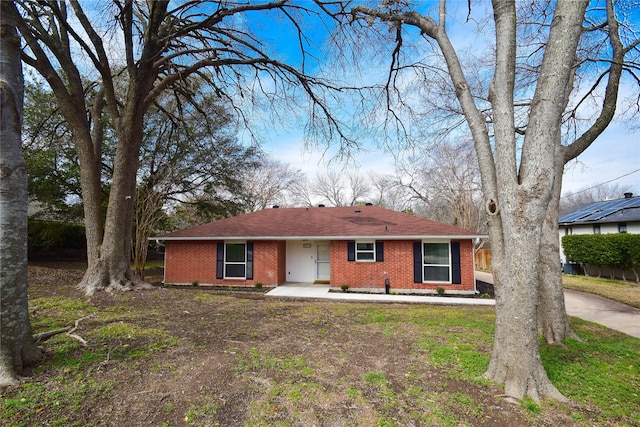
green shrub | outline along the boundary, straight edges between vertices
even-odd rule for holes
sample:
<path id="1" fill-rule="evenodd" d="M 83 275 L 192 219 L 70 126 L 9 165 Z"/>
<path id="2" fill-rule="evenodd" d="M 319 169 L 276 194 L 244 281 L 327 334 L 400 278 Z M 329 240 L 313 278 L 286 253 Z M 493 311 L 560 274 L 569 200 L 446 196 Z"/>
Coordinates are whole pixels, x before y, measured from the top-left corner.
<path id="1" fill-rule="evenodd" d="M 621 233 L 619 234 L 601 234 L 567 235 L 562 237 L 562 244 L 564 252 L 568 261 L 582 264 L 607 266 L 622 269 L 637 269 L 640 265 L 640 235 L 634 234 Z"/>

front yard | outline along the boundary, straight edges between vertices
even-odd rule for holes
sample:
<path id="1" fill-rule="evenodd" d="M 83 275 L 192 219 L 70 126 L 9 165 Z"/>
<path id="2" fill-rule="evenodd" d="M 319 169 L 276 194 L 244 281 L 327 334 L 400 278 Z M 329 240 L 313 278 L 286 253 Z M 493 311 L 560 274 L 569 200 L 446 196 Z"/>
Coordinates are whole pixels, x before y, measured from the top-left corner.
<path id="1" fill-rule="evenodd" d="M 570 340 L 565 348 L 542 347 L 542 358 L 551 379 L 573 403 L 544 402 L 541 407 L 528 400 L 515 405 L 502 399 L 502 389 L 479 378 L 487 367 L 492 343 L 494 313 L 492 308 L 298 301 L 270 299 L 257 292 L 226 293 L 197 289 L 170 289 L 159 287 L 149 291 L 98 295 L 88 300 L 73 287 L 82 275 L 82 269 L 31 267 L 30 306 L 35 333 L 70 325 L 82 317 L 77 333 L 87 341 L 87 345 L 63 333 L 44 343 L 47 358 L 24 383 L 0 391 L 0 424 L 10 426 L 56 425 L 65 426 L 364 426 L 640 426 L 640 340 L 574 318 L 570 323 L 583 341 Z"/>

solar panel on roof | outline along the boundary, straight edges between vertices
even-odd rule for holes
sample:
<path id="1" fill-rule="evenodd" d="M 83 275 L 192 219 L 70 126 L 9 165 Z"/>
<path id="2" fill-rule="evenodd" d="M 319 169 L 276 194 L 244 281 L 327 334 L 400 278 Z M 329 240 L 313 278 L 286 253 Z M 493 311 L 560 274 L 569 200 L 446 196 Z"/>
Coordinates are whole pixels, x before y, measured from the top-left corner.
<path id="1" fill-rule="evenodd" d="M 605 217 L 621 210 L 629 208 L 640 207 L 640 199 L 623 199 L 609 208 L 593 216 L 593 218 L 589 217 L 584 220 L 596 220 L 601 219 Z"/>
<path id="2" fill-rule="evenodd" d="M 579 209 L 575 211 L 569 213 L 560 217 L 560 222 L 572 222 L 582 218 L 586 217 L 602 210 L 603 202 L 598 202 Z"/>
<path id="3" fill-rule="evenodd" d="M 595 203 L 583 208 L 560 217 L 559 222 L 564 223 L 564 222 L 587 221 L 593 221 L 601 219 L 614 213 L 626 208 L 636 208 L 640 207 L 640 197 L 633 197 L 635 198 L 623 199 L 619 199 L 611 201 L 606 201 Z"/>
<path id="4" fill-rule="evenodd" d="M 605 217 L 620 210 L 619 208 L 612 208 L 614 209 L 609 209 L 599 212 L 597 212 L 581 219 L 583 221 L 592 221 L 600 219 Z"/>
<path id="5" fill-rule="evenodd" d="M 580 211 L 576 212 L 565 215 L 560 217 L 559 221 L 562 222 L 572 222 L 577 220 L 583 217 L 588 215 L 594 211 L 590 210 L 587 213 L 583 210 Z"/>

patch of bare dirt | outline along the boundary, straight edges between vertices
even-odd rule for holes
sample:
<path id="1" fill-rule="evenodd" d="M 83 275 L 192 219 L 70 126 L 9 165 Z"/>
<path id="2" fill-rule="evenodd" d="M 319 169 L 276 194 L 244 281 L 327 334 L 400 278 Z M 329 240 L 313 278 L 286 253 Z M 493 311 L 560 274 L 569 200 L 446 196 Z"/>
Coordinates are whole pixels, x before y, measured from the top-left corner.
<path id="1" fill-rule="evenodd" d="M 81 323 L 78 332 L 90 343 L 63 354 L 60 346 L 75 342 L 65 338 L 45 343 L 47 359 L 42 367 L 31 373 L 30 383 L 47 391 L 42 395 L 53 396 L 82 390 L 81 398 L 71 404 L 61 396 L 62 406 L 44 400 L 11 416 L 16 425 L 184 426 L 189 425 L 215 426 L 270 425 L 312 426 L 441 425 L 503 426 L 574 426 L 570 413 L 546 404 L 543 415 L 531 415 L 521 407 L 502 400 L 499 389 L 453 379 L 446 372 L 431 365 L 425 352 L 418 349 L 419 331 L 409 326 L 390 330 L 385 325 L 363 323 L 372 306 L 363 304 L 277 300 L 252 292 L 222 292 L 157 287 L 151 290 L 112 294 L 101 292 L 90 299 L 87 308 L 94 316 Z M 61 296 L 88 301 L 74 286 L 82 277 L 83 265 L 34 265 L 29 269 L 30 298 Z M 175 340 L 170 345 L 158 349 L 149 337 L 124 336 L 107 340 L 98 340 L 95 330 L 119 323 L 133 325 L 142 330 L 160 330 Z M 22 386 L 13 386 L 1 392 L 3 398 L 20 400 L 27 393 Z M 384 379 L 379 383 L 367 379 L 374 373 Z M 384 307 L 401 310 L 407 306 L 399 304 Z M 34 316 L 52 315 L 41 308 Z M 56 359 L 60 355 L 78 364 Z"/>

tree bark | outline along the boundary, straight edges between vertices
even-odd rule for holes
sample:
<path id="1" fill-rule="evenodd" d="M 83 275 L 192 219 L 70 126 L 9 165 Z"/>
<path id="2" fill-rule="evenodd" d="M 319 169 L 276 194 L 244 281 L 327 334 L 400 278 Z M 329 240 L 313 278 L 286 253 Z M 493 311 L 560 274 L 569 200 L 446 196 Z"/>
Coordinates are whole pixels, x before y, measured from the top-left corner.
<path id="1" fill-rule="evenodd" d="M 26 167 L 22 153 L 21 133 L 24 83 L 20 58 L 20 41 L 17 34 L 15 21 L 7 9 L 9 2 L 1 2 L 0 19 L 0 193 L 0 385 L 14 384 L 25 367 L 31 366 L 41 361 L 42 353 L 33 340 L 28 310 L 27 279 L 27 178 Z"/>
<path id="2" fill-rule="evenodd" d="M 548 378 L 539 356 L 537 310 L 539 291 L 539 267 L 542 229 L 554 182 L 562 178 L 553 167 L 557 146 L 560 140 L 560 121 L 568 95 L 567 85 L 571 79 L 573 62 L 565 60 L 574 56 L 587 2 L 563 3 L 558 5 L 532 104 L 527 131 L 519 153 L 516 147 L 513 100 L 515 72 L 516 9 L 512 1 L 493 0 L 496 29 L 496 69 L 488 97 L 492 105 L 495 148 L 491 146 L 485 123 L 474 102 L 455 52 L 444 31 L 444 22 L 438 25 L 426 19 L 418 20 L 426 34 L 436 39 L 444 55 L 453 84 L 474 138 L 490 223 L 490 232 L 494 253 L 493 269 L 496 294 L 496 328 L 491 361 L 485 377 L 505 385 L 506 394 L 519 399 L 527 395 L 536 400 L 546 397 L 565 400 Z"/>
<path id="3" fill-rule="evenodd" d="M 535 400 L 546 397 L 564 400 L 563 396 L 549 380 L 540 360 L 538 344 L 538 305 L 540 294 L 542 233 L 548 211 L 553 209 L 554 191 L 561 187 L 563 157 L 558 155 L 561 151 L 561 116 L 567 105 L 573 73 L 574 58 L 588 1 L 560 2 L 556 7 L 538 81 L 532 102 L 527 129 L 520 154 L 519 168 L 516 159 L 513 118 L 513 90 L 512 81 L 515 66 L 515 7 L 511 1 L 494 0 L 497 48 L 496 73 L 490 98 L 495 112 L 496 162 L 502 241 L 497 244 L 502 261 L 494 273 L 498 278 L 496 292 L 496 331 L 491 361 L 485 376 L 505 385 L 506 394 L 519 398 L 527 395 Z"/>
<path id="4" fill-rule="evenodd" d="M 569 326 L 565 308 L 559 254 L 559 241 L 557 233 L 557 228 L 559 212 L 559 201 L 561 193 L 561 180 L 557 178 L 554 184 L 553 192 L 543 230 L 541 254 L 539 317 L 539 326 L 547 342 L 551 344 L 562 345 L 567 337 L 578 338 Z M 601 111 L 591 127 L 572 143 L 567 146 L 562 146 L 559 139 L 556 144 L 556 151 L 554 157 L 554 168 L 556 177 L 562 177 L 564 165 L 584 151 L 606 128 L 613 118 L 616 108 L 621 75 L 624 68 L 626 50 L 621 40 L 619 32 L 619 24 L 616 15 L 613 0 L 606 0 L 607 27 L 612 55 L 611 65 L 608 74 L 603 102 Z M 569 84 L 564 85 L 565 91 L 558 91 L 566 101 L 572 89 L 573 83 L 573 71 Z"/>
<path id="5" fill-rule="evenodd" d="M 104 229 L 104 234 L 99 251 L 99 257 L 89 264 L 84 276 L 79 286 L 84 290 L 87 295 L 93 295 L 96 291 L 107 290 L 129 290 L 136 286 L 144 286 L 144 282 L 134 275 L 131 268 L 131 242 L 134 212 L 134 206 L 136 191 L 136 176 L 138 168 L 140 147 L 142 139 L 142 116 L 141 105 L 134 100 L 125 107 L 125 117 L 116 124 L 118 142 L 113 170 L 113 177 Z M 136 115 L 140 115 L 136 120 L 130 117 Z"/>
<path id="6" fill-rule="evenodd" d="M 539 330 L 549 345 L 563 345 L 567 337 L 578 338 L 568 323 L 563 290 L 562 275 L 560 263 L 558 226 L 559 214 L 559 204 L 561 192 L 561 179 L 555 179 L 553 190 L 542 229 L 540 253 L 538 320 Z M 564 166 L 563 156 L 557 155 L 554 167 L 556 177 L 562 177 Z"/>
<path id="7" fill-rule="evenodd" d="M 528 396 L 537 401 L 544 397 L 549 397 L 559 400 L 566 400 L 549 380 L 540 359 L 539 351 L 537 318 L 538 288 L 538 269 L 544 208 L 544 202 L 539 200 L 531 200 L 516 189 L 514 198 L 502 192 L 500 212 L 493 221 L 501 221 L 505 230 L 500 239 L 492 239 L 495 263 L 493 269 L 496 300 L 496 326 L 492 354 L 490 364 L 484 376 L 500 384 L 505 384 L 505 394 L 517 398 Z"/>

